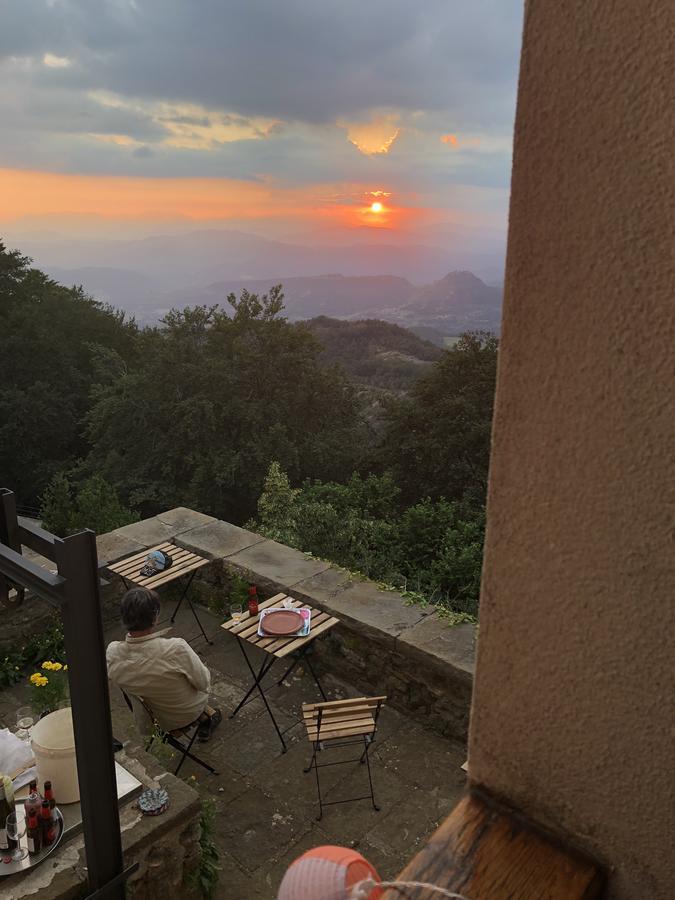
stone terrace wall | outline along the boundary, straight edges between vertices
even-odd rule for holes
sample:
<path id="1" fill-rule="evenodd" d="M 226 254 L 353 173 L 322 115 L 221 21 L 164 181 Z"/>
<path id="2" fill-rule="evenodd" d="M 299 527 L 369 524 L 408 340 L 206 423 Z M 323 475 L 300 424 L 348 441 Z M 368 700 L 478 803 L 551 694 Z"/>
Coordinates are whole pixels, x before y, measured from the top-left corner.
<path id="1" fill-rule="evenodd" d="M 341 625 L 332 631 L 312 657 L 320 667 L 346 679 L 364 693 L 386 693 L 390 704 L 436 728 L 440 732 L 463 740 L 467 734 L 474 665 L 474 627 L 469 625 L 450 627 L 430 607 L 410 606 L 399 593 L 380 590 L 373 582 L 357 579 L 350 572 L 236 526 L 182 507 L 119 529 L 99 538 L 100 562 L 110 562 L 167 539 L 215 561 L 212 566 L 199 571 L 202 578 L 220 586 L 226 572 L 235 572 L 257 584 L 262 597 L 283 591 L 339 617 Z"/>

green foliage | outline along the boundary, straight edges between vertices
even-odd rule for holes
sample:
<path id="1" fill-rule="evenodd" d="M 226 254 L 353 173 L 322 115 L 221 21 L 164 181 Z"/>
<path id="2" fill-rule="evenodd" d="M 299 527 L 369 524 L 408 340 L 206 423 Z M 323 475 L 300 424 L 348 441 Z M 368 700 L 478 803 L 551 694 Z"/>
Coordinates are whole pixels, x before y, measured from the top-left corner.
<path id="1" fill-rule="evenodd" d="M 89 527 L 99 535 L 123 526 L 139 518 L 136 514 L 122 506 L 114 489 L 98 474 L 84 480 L 79 486 L 73 486 L 68 478 L 63 472 L 59 472 L 51 480 L 42 498 L 40 515 L 45 528 L 55 534 L 62 537 Z"/>
<path id="2" fill-rule="evenodd" d="M 0 465 L 5 485 L 16 491 L 20 504 L 33 506 L 55 471 L 70 468 L 88 449 L 83 433 L 84 419 L 90 405 L 90 390 L 97 377 L 95 359 L 100 348 L 127 360 L 133 353 L 137 332 L 135 323 L 125 321 L 124 315 L 94 301 L 79 288 L 64 288 L 31 266 L 29 259 L 14 251 L 7 251 L 0 241 L 0 353 L 3 374 L 0 392 Z"/>
<path id="3" fill-rule="evenodd" d="M 8 687 L 22 680 L 26 669 L 30 666 L 32 668 L 46 660 L 55 660 L 65 664 L 66 658 L 62 625 L 60 617 L 54 616 L 49 625 L 40 633 L 31 637 L 24 645 L 0 657 L 0 687 Z"/>
<path id="4" fill-rule="evenodd" d="M 287 478 L 277 465 L 272 465 L 265 483 L 271 494 L 263 493 L 259 501 L 260 521 L 255 527 L 262 533 L 316 556 L 327 559 L 367 577 L 396 587 L 410 599 L 436 603 L 457 615 L 464 614 L 471 619 L 477 615 L 484 533 L 484 511 L 463 503 L 426 499 L 401 510 L 398 505 L 398 491 L 390 475 L 362 477 L 356 474 L 345 484 L 306 482 L 301 489 L 292 489 Z"/>
<path id="5" fill-rule="evenodd" d="M 343 377 L 320 366 L 318 345 L 307 331 L 290 325 L 280 314 L 283 296 L 280 285 L 261 297 L 244 291 L 238 300 L 231 295 L 232 316 L 217 307 L 199 307 L 168 313 L 160 329 L 146 330 L 139 335 L 141 350 L 135 363 L 95 387 L 87 434 L 93 448 L 85 466 L 100 473 L 134 506 L 139 506 L 144 514 L 182 504 L 238 522 L 252 514 L 271 460 L 277 459 L 292 477 L 347 478 L 359 455 L 361 427 L 354 392 Z"/>
<path id="6" fill-rule="evenodd" d="M 419 377 L 426 373 L 431 362 L 438 360 L 441 355 L 441 349 L 418 337 L 411 331 L 394 324 L 375 319 L 348 321 L 319 316 L 297 326 L 306 328 L 319 340 L 323 347 L 321 358 L 328 365 L 339 364 L 353 382 L 388 391 L 408 391 Z"/>
<path id="7" fill-rule="evenodd" d="M 200 820 L 201 830 L 199 842 L 200 852 L 199 867 L 189 878 L 190 885 L 195 888 L 205 900 L 210 900 L 214 895 L 221 869 L 219 865 L 219 853 L 215 838 L 216 805 L 212 799 L 203 799 Z"/>
<path id="8" fill-rule="evenodd" d="M 384 414 L 385 421 L 376 458 L 382 469 L 391 470 L 405 502 L 412 503 L 423 497 L 467 500 L 476 506 L 483 506 L 486 491 L 494 394 L 495 389 L 498 342 L 494 336 L 480 332 L 463 335 L 441 358 L 431 371 L 415 384 L 407 397 L 387 403 Z"/>
<path id="9" fill-rule="evenodd" d="M 263 489 L 257 504 L 259 520 L 264 524 L 266 536 L 282 539 L 291 532 L 294 527 L 293 509 L 295 497 L 298 493 L 298 489 L 292 489 L 287 474 L 282 471 L 277 461 L 272 461 L 263 484 Z"/>

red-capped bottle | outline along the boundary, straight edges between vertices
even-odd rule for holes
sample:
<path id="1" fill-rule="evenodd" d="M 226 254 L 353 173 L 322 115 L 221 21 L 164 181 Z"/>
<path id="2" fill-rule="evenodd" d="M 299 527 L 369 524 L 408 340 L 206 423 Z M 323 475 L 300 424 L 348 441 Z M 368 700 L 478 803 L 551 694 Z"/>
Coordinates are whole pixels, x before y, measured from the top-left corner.
<path id="1" fill-rule="evenodd" d="M 42 846 L 47 847 L 54 843 L 56 836 L 56 832 L 52 818 L 52 813 L 50 807 L 49 800 L 43 800 L 41 810 L 41 818 L 40 822 L 41 828 Z"/>
<path id="2" fill-rule="evenodd" d="M 45 781 L 44 786 L 44 799 L 49 802 L 52 822 L 56 828 L 57 824 L 56 804 L 51 781 Z"/>
<path id="3" fill-rule="evenodd" d="M 27 846 L 29 854 L 36 854 L 40 852 L 42 847 L 42 829 L 38 818 L 35 814 L 28 817 L 28 821 L 26 834 L 27 840 Z"/>
<path id="4" fill-rule="evenodd" d="M 257 616 L 259 612 L 259 603 L 257 593 L 257 589 L 255 585 L 250 585 L 248 591 L 248 610 L 251 617 Z"/>

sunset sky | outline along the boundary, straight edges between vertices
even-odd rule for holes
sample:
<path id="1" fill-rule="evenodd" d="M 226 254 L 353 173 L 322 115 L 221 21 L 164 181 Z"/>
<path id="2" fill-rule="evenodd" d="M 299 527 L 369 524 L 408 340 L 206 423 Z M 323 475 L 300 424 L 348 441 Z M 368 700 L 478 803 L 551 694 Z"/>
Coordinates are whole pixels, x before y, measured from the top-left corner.
<path id="1" fill-rule="evenodd" d="M 91 227 L 155 231 L 160 224 L 216 225 L 273 234 L 313 234 L 318 239 L 379 229 L 404 236 L 436 227 L 500 233 L 505 226 L 523 0 L 342 0 L 338 3 L 303 0 L 3 0 L 0 33 L 0 233 L 45 228 L 81 232 Z"/>

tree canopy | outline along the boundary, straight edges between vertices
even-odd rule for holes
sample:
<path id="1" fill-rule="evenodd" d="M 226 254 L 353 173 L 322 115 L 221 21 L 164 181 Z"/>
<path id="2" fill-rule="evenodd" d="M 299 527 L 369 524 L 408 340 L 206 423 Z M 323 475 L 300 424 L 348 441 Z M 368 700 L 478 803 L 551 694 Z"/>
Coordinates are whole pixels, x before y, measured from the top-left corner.
<path id="1" fill-rule="evenodd" d="M 88 449 L 83 433 L 85 417 L 90 406 L 90 391 L 95 375 L 97 352 L 113 353 L 121 360 L 130 359 L 137 335 L 135 323 L 126 321 L 124 314 L 95 301 L 78 288 L 64 288 L 38 270 L 31 267 L 30 260 L 16 251 L 8 251 L 0 241 L 0 469 L 5 483 L 16 491 L 20 503 L 34 505 L 54 473 L 75 463 Z"/>
<path id="2" fill-rule="evenodd" d="M 497 361 L 498 339 L 491 334 L 479 332 L 464 334 L 421 379 L 415 383 L 407 396 L 387 404 L 377 457 L 381 468 L 391 471 L 405 502 L 413 502 L 422 497 L 471 500 L 479 506 L 484 504 L 487 480 Z"/>
<path id="3" fill-rule="evenodd" d="M 361 425 L 354 391 L 341 373 L 318 364 L 319 346 L 307 331 L 291 326 L 281 314 L 283 296 L 280 285 L 263 296 L 247 293 L 228 297 L 232 315 L 217 307 L 197 307 L 168 313 L 159 329 L 146 330 L 139 335 L 140 348 L 134 366 L 109 367 L 109 377 L 96 386 L 86 433 L 92 448 L 85 469 L 101 473 L 131 505 L 144 511 L 182 503 L 238 522 L 252 513 L 271 459 L 278 459 L 293 478 L 346 479 L 358 462 Z"/>

